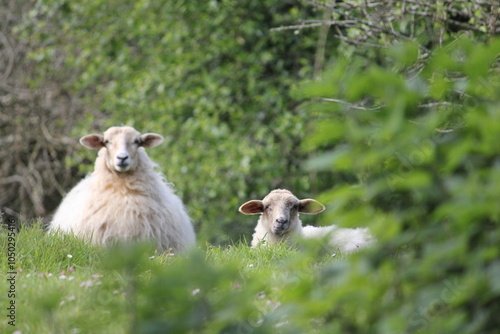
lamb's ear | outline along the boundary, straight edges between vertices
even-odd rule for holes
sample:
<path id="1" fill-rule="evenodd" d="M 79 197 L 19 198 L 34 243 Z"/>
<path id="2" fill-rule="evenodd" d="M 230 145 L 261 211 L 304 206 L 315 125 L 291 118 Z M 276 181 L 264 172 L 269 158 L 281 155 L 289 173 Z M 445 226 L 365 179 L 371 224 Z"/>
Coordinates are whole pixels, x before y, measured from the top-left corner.
<path id="1" fill-rule="evenodd" d="M 260 200 L 252 200 L 247 202 L 240 206 L 239 211 L 240 212 L 244 214 L 250 215 L 253 214 L 258 214 L 263 212 L 263 202 Z"/>
<path id="2" fill-rule="evenodd" d="M 161 144 L 164 140 L 164 138 L 160 135 L 152 133 L 147 133 L 142 135 L 141 136 L 141 146 L 146 147 L 148 148 L 157 146 Z"/>
<path id="3" fill-rule="evenodd" d="M 317 201 L 313 199 L 302 199 L 304 200 L 300 200 L 299 208 L 299 212 L 301 213 L 310 214 L 316 214 L 321 212 L 325 210 L 325 208 L 322 204 Z"/>
<path id="4" fill-rule="evenodd" d="M 96 134 L 92 134 L 83 137 L 80 139 L 80 143 L 84 146 L 91 149 L 98 149 L 105 146 L 104 143 L 104 138 L 102 135 Z"/>

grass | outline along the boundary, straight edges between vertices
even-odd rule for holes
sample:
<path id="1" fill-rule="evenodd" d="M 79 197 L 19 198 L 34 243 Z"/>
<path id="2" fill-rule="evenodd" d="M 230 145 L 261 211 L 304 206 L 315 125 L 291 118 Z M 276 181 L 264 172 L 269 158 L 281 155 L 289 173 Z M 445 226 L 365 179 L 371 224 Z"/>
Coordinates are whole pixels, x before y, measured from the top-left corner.
<path id="1" fill-rule="evenodd" d="M 0 328 L 1 333 L 111 333 L 269 333 L 278 331 L 286 333 L 304 332 L 317 333 L 328 332 L 329 328 L 322 326 L 329 295 L 333 291 L 330 278 L 336 266 L 342 266 L 345 261 L 332 256 L 318 245 L 305 245 L 301 251 L 282 245 L 252 249 L 242 242 L 226 247 L 203 245 L 185 255 L 155 253 L 150 245 L 120 245 L 110 248 L 101 248 L 71 236 L 49 235 L 37 224 L 21 229 L 16 238 L 16 264 L 15 298 L 6 298 L 10 283 L 4 279 L 0 283 L 2 298 L 1 309 L 5 311 L 10 299 L 15 300 L 16 312 L 15 328 L 7 323 L 8 319 L 3 313 Z M 1 254 L 7 254 L 8 245 L 7 231 L 1 231 L 0 242 Z M 8 257 L 4 255 L 0 260 L 2 271 L 8 273 Z"/>

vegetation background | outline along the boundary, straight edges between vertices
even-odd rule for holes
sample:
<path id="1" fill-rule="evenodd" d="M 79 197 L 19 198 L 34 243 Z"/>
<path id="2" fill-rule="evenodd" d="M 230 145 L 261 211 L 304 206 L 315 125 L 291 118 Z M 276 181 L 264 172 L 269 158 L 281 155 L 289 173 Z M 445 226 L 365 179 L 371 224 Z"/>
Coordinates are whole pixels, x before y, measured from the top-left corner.
<path id="1" fill-rule="evenodd" d="M 6 220 L 12 217 L 30 226 L 33 217 L 48 219 L 64 194 L 91 169 L 96 154 L 78 146 L 78 138 L 120 123 L 166 136 L 166 144 L 148 151 L 188 206 L 198 234 L 200 249 L 184 259 L 162 255 L 149 260 L 147 249 L 122 249 L 108 253 L 75 240 L 48 238 L 37 224 L 18 233 L 18 287 L 31 298 L 18 297 L 19 309 L 34 315 L 32 319 L 18 311 L 22 333 L 97 332 L 109 333 L 214 332 L 437 333 L 495 333 L 500 323 L 500 230 L 500 151 L 497 138 L 500 131 L 500 95 L 499 58 L 500 6 L 494 1 L 354 1 L 150 1 L 84 0 L 76 2 L 54 0 L 32 1 L 4 0 L 0 9 L 0 182 L 0 207 Z M 247 199 L 260 198 L 275 187 L 287 188 L 304 197 L 316 197 L 329 208 L 325 213 L 305 223 L 370 227 L 379 240 L 375 248 L 348 258 L 329 257 L 318 245 L 306 245 L 303 252 L 288 249 L 248 250 L 245 239 L 249 240 L 255 219 L 239 215 L 236 208 Z M 7 238 L 2 234 L 2 249 L 7 249 Z M 7 268 L 7 258 L 2 257 L 2 268 Z"/>

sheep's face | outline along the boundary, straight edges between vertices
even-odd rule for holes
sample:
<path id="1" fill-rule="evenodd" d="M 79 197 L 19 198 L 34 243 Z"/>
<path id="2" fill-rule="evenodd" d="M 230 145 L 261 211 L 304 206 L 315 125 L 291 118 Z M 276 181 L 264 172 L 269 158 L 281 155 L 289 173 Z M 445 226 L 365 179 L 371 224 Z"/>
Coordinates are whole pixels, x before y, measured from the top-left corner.
<path id="1" fill-rule="evenodd" d="M 296 223 L 297 219 L 293 219 L 298 216 L 300 202 L 296 197 L 290 194 L 278 192 L 272 192 L 262 200 L 263 210 L 263 215 L 264 221 L 268 222 L 270 230 L 275 234 L 278 235 L 286 234 L 290 229 L 292 223 Z"/>
<path id="2" fill-rule="evenodd" d="M 324 206 L 315 200 L 311 199 L 306 199 L 300 200 L 287 190 L 278 190 L 271 191 L 263 200 L 254 200 L 247 202 L 240 207 L 239 211 L 245 214 L 255 214 L 262 213 L 262 221 L 273 234 L 279 235 L 283 235 L 294 229 L 298 223 L 298 217 L 299 213 L 314 214 L 324 211 Z"/>
<path id="3" fill-rule="evenodd" d="M 163 143 L 163 137 L 157 134 L 149 133 L 141 135 L 138 131 L 130 127 L 111 127 L 102 135 L 94 134 L 85 136 L 80 139 L 81 144 L 89 148 L 94 149 L 105 148 L 105 153 L 106 165 L 110 170 L 122 173 L 133 171 L 137 165 L 137 154 L 139 147 L 153 147 Z"/>

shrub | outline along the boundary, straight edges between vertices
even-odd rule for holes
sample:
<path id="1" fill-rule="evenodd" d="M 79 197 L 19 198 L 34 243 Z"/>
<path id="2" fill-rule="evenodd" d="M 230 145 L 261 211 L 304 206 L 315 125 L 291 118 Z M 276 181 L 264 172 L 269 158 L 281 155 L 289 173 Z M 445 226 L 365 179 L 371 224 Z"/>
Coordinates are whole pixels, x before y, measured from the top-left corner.
<path id="1" fill-rule="evenodd" d="M 370 257 L 351 264 L 331 279 L 341 282 L 331 300 L 329 314 L 332 327 L 352 333 L 470 332 L 493 333 L 499 324 L 497 315 L 500 310 L 498 282 L 500 228 L 500 210 L 498 205 L 500 173 L 499 147 L 495 138 L 500 129 L 500 84 L 497 58 L 500 51 L 500 41 L 494 39 L 482 44 L 463 37 L 434 51 L 428 64 L 418 73 L 406 74 L 406 55 L 412 48 L 402 44 L 394 47 L 389 54 L 393 66 L 386 68 L 361 60 L 339 61 L 324 76 L 321 81 L 307 84 L 296 93 L 301 97 L 313 100 L 306 106 L 326 119 L 317 123 L 316 130 L 303 145 L 306 149 L 319 151 L 316 157 L 309 161 L 309 169 L 316 171 L 327 170 L 345 176 L 320 198 L 329 208 L 323 216 L 328 223 L 334 220 L 340 225 L 353 226 L 365 221 L 380 239 L 380 249 Z"/>

